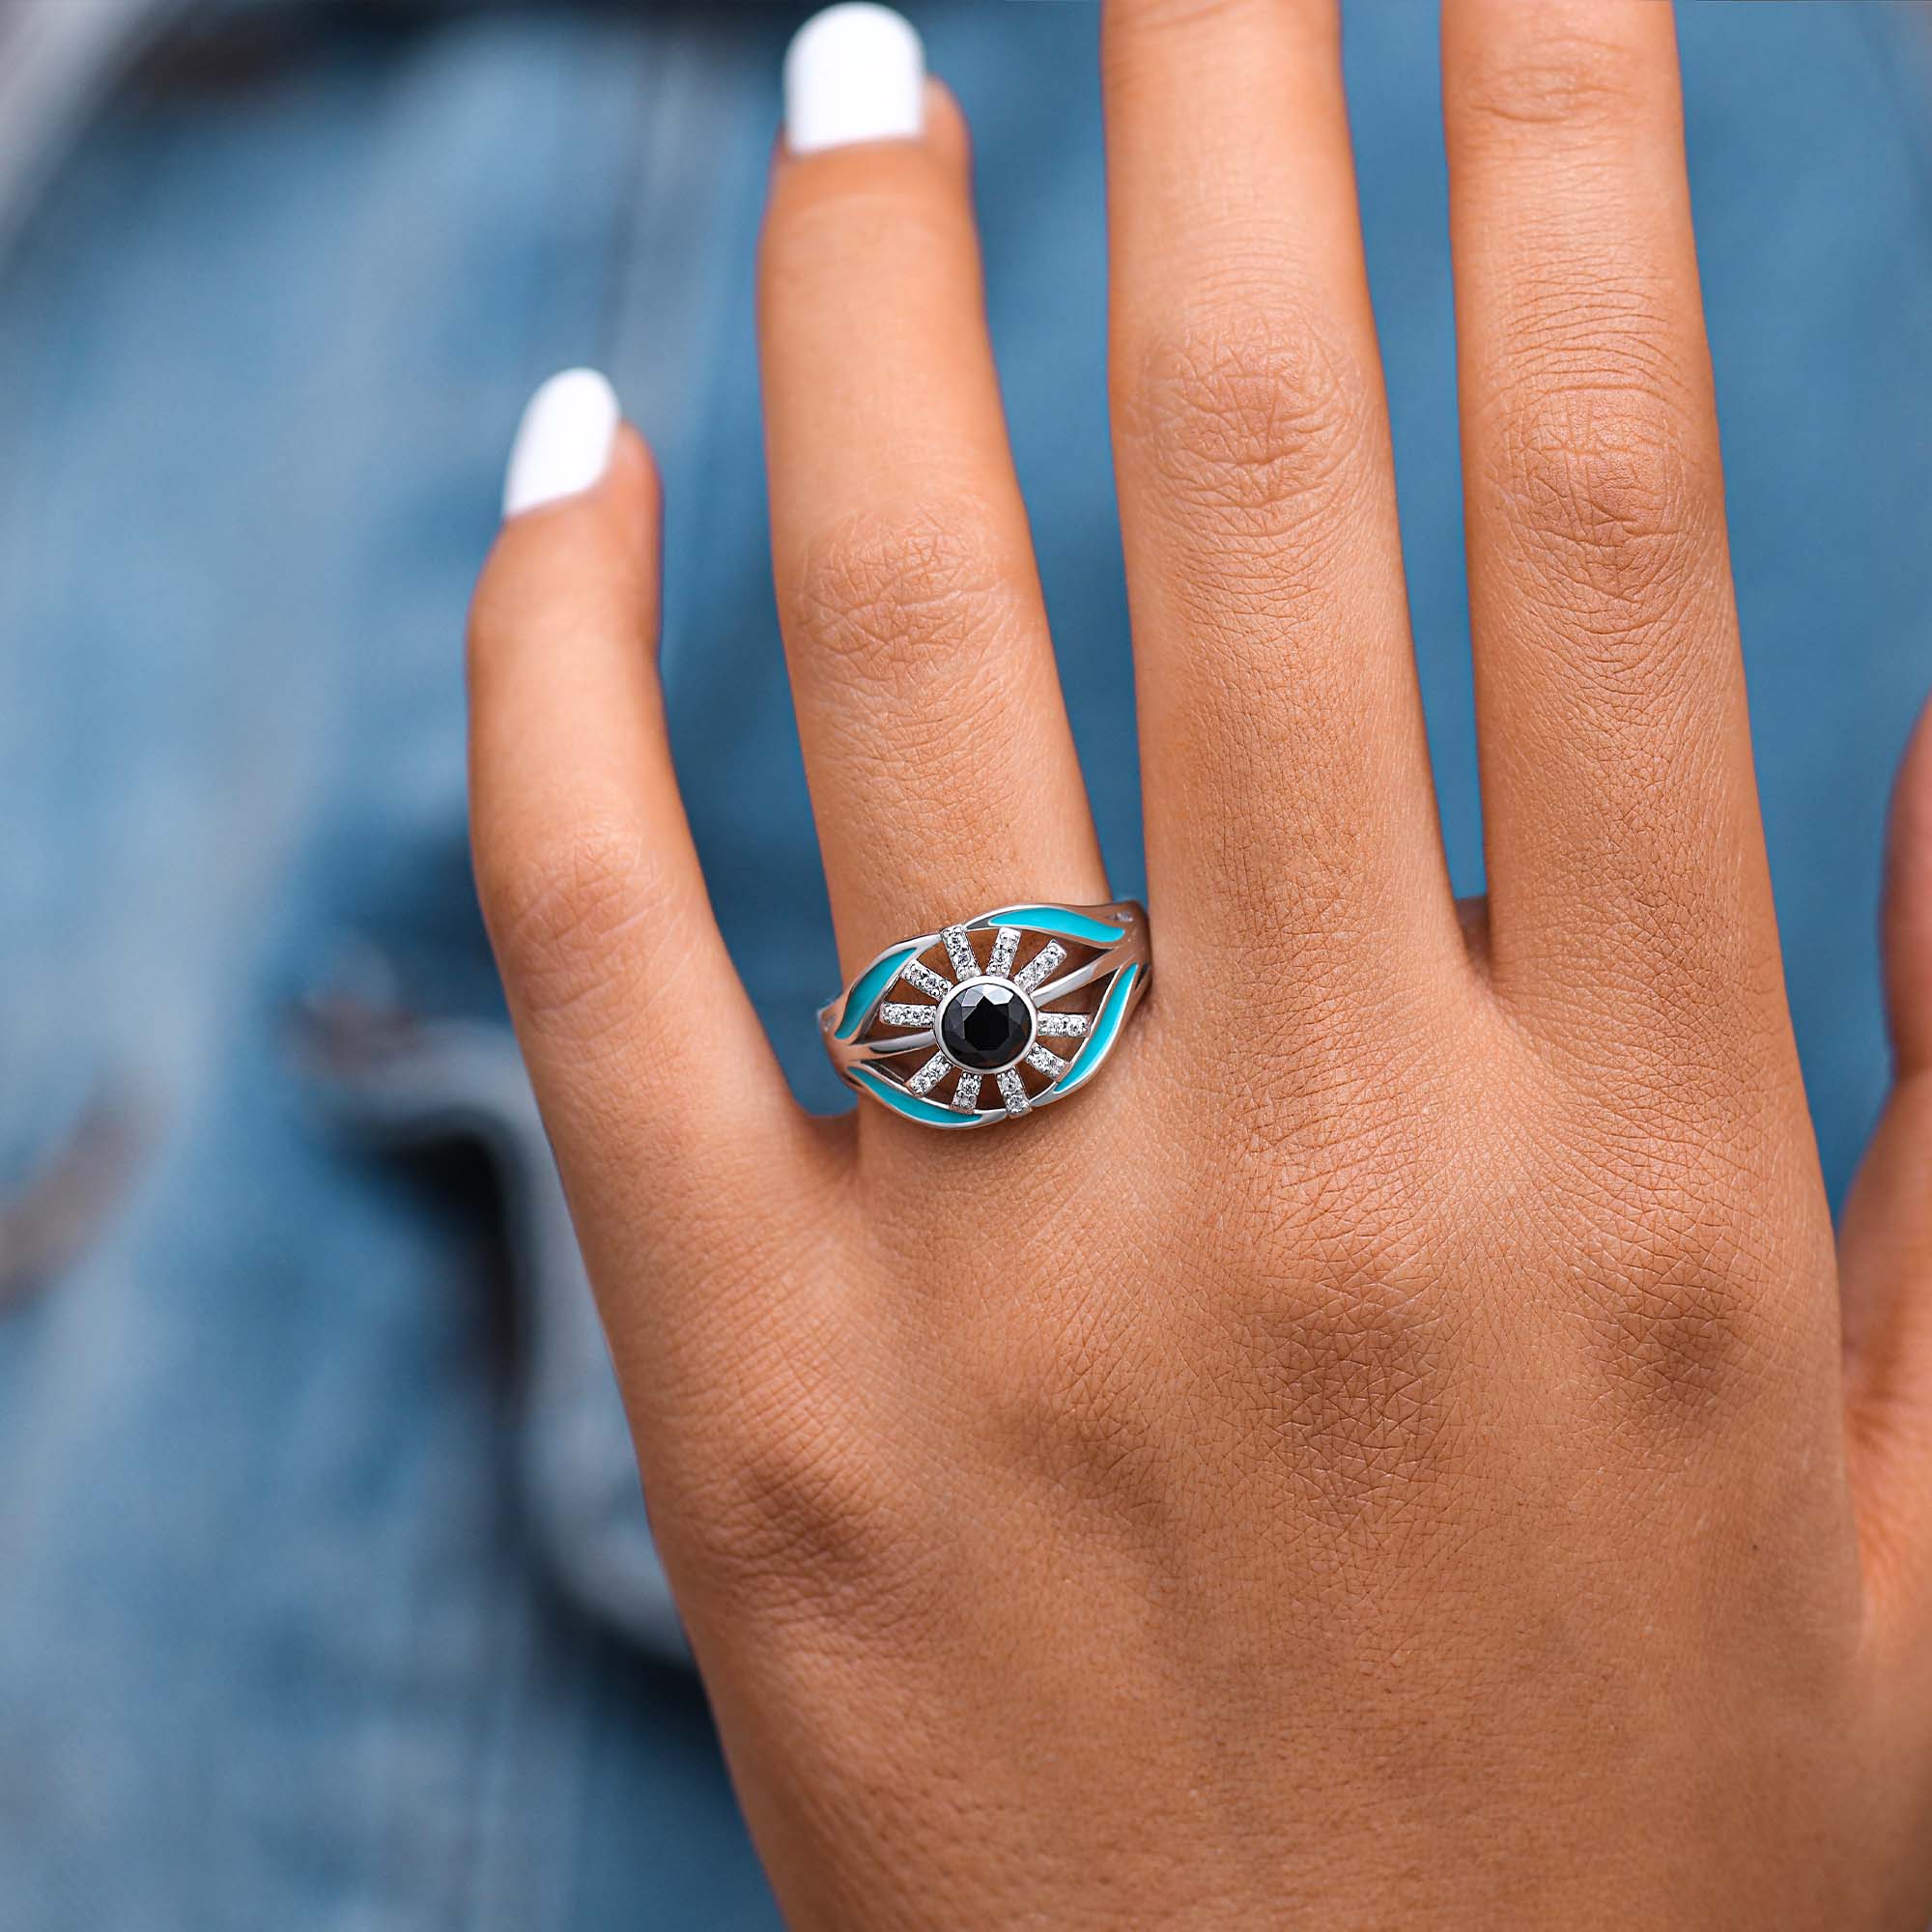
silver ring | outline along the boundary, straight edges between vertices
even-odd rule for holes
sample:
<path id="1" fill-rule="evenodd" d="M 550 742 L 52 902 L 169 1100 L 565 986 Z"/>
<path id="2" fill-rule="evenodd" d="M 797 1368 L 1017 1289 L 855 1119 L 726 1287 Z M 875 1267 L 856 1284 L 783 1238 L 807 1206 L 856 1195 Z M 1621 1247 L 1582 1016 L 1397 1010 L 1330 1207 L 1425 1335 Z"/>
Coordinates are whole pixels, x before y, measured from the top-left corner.
<path id="1" fill-rule="evenodd" d="M 848 1084 L 909 1120 L 933 1127 L 967 1128 L 1018 1118 L 1079 1091 L 1108 1058 L 1150 982 L 1151 963 L 1145 908 L 1130 900 L 1093 908 L 1033 903 L 1004 907 L 895 945 L 882 952 L 818 1013 L 821 1031 L 835 1068 Z"/>

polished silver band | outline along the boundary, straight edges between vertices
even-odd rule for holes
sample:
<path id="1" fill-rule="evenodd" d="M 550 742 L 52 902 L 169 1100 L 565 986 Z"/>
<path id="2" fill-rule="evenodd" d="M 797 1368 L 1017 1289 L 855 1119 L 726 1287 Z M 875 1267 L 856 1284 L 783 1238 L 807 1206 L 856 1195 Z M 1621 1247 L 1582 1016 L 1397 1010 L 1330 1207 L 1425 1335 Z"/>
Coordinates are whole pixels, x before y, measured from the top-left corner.
<path id="1" fill-rule="evenodd" d="M 977 1127 L 1020 1117 L 1079 1091 L 1108 1058 L 1151 980 L 1147 912 L 1135 901 L 1077 908 L 1037 902 L 1006 906 L 896 944 L 879 954 L 818 1016 L 828 1052 L 839 1075 L 855 1089 L 919 1124 L 944 1128 Z"/>

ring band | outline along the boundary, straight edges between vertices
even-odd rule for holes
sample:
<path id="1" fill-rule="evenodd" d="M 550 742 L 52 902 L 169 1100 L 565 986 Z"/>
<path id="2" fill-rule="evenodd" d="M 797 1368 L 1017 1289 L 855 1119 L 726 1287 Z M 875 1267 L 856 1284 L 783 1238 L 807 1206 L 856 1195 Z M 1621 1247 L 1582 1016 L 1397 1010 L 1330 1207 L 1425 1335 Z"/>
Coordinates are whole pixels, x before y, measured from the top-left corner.
<path id="1" fill-rule="evenodd" d="M 835 1069 L 852 1087 L 919 1124 L 946 1128 L 976 1127 L 1018 1118 L 1079 1091 L 1106 1060 L 1151 980 L 1148 915 L 1137 901 L 1089 907 L 1033 903 L 1004 907 L 895 945 L 882 952 L 818 1013 L 820 1028 Z"/>

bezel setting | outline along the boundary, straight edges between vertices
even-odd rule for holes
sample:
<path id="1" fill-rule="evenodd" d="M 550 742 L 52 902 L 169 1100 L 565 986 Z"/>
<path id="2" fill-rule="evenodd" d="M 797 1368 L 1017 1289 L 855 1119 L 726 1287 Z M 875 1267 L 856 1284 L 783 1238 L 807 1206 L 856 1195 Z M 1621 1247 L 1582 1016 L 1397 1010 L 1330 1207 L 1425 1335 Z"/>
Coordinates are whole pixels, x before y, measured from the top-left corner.
<path id="1" fill-rule="evenodd" d="M 957 983 L 936 1009 L 936 1030 L 940 1051 L 963 1071 L 992 1076 L 1019 1065 L 1032 1049 L 1038 1034 L 1038 1013 L 1029 993 L 1002 974 L 981 973 Z M 997 988 L 1017 1002 L 1025 1013 L 1025 1036 L 1015 1050 L 1002 1057 L 987 1059 L 968 1056 L 948 1042 L 948 1016 L 965 996 L 981 988 Z"/>

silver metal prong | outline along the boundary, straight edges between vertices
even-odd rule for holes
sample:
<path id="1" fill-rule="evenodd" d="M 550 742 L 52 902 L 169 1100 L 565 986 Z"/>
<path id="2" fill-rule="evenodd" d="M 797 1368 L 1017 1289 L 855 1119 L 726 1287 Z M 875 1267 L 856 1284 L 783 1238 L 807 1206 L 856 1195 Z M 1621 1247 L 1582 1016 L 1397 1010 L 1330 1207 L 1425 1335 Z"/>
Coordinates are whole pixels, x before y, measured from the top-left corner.
<path id="1" fill-rule="evenodd" d="M 963 981 L 980 976 L 980 969 L 973 950 L 967 930 L 963 925 L 948 926 L 941 935 L 957 980 Z"/>
<path id="2" fill-rule="evenodd" d="M 936 1053 L 907 1081 L 908 1092 L 923 1097 L 939 1085 L 953 1065 L 944 1053 Z"/>
<path id="3" fill-rule="evenodd" d="M 900 977 L 909 983 L 936 1000 L 943 1000 L 952 989 L 951 983 L 917 958 L 901 969 Z"/>

